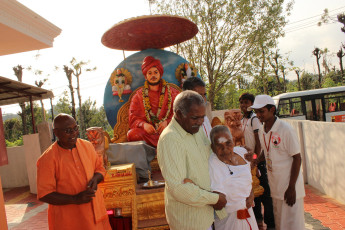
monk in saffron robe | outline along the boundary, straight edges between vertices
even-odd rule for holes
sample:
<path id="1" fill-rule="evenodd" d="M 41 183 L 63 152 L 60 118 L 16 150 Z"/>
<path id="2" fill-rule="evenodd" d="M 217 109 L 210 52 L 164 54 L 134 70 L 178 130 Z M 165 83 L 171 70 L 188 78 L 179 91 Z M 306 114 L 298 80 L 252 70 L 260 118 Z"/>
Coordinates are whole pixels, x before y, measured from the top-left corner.
<path id="1" fill-rule="evenodd" d="M 53 126 L 54 132 L 58 139 L 58 141 L 52 144 L 41 156 L 37 162 L 37 196 L 39 200 L 48 203 L 48 222 L 50 230 L 73 230 L 77 229 L 90 230 L 109 230 L 111 229 L 103 198 L 102 192 L 96 188 L 98 183 L 102 181 L 106 172 L 104 168 L 101 160 L 98 156 L 93 146 L 90 142 L 77 138 L 79 133 L 78 127 L 74 119 L 70 116 L 66 114 L 60 114 L 54 119 Z"/>
<path id="2" fill-rule="evenodd" d="M 173 102 L 179 91 L 172 87 L 168 86 L 166 81 L 162 78 L 164 71 L 160 60 L 156 59 L 151 56 L 147 56 L 143 61 L 142 66 L 142 71 L 146 81 L 143 88 L 139 89 L 132 98 L 129 110 L 129 127 L 130 129 L 127 134 L 127 141 L 138 141 L 143 140 L 148 144 L 156 148 L 160 134 L 170 122 L 173 116 Z"/>

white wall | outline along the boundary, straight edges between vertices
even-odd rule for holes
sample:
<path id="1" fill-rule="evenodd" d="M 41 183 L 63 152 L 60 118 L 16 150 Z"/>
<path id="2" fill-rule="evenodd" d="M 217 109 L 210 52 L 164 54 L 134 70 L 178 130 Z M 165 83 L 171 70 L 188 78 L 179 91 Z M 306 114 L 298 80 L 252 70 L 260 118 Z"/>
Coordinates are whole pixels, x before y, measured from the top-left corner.
<path id="1" fill-rule="evenodd" d="M 2 186 L 3 188 L 7 188 L 20 187 L 29 185 L 25 156 L 24 150 L 24 146 L 21 146 L 17 147 L 13 147 L 7 148 L 8 160 L 8 165 L 0 166 L 0 173 L 2 182 Z"/>
<path id="2" fill-rule="evenodd" d="M 345 124 L 343 123 L 320 122 L 312 121 L 300 121 L 284 119 L 288 122 L 295 128 L 301 138 L 301 146 L 304 147 L 304 162 L 306 171 L 307 183 L 315 188 L 340 202 L 345 204 L 345 144 Z"/>

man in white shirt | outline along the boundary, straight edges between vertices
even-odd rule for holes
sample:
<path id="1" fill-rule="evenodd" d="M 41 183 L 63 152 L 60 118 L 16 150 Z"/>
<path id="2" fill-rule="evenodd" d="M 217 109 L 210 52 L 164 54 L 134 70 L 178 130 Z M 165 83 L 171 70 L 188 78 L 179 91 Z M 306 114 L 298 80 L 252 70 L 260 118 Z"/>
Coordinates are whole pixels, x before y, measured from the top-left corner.
<path id="1" fill-rule="evenodd" d="M 254 94 L 247 93 L 243 93 L 239 99 L 240 104 L 240 108 L 243 114 L 243 119 L 241 120 L 243 133 L 245 138 L 245 145 L 252 150 L 253 150 L 256 155 L 259 156 L 261 152 L 261 147 L 258 132 L 262 125 L 253 110 L 248 108 L 253 105 L 255 98 Z M 264 189 L 264 194 L 254 199 L 255 205 L 253 209 L 258 225 L 261 226 L 263 219 L 268 229 L 275 229 L 274 218 L 272 200 L 270 193 L 270 189 L 268 183 L 266 166 L 265 161 L 263 153 L 261 158 L 256 160 L 258 161 L 257 167 L 260 172 L 259 181 L 260 179 L 260 184 Z M 262 208 L 261 203 L 263 204 L 264 210 L 264 216 L 262 213 Z"/>
<path id="2" fill-rule="evenodd" d="M 191 78 L 187 78 L 183 83 L 183 87 L 182 85 L 183 91 L 187 90 L 191 90 L 196 92 L 202 96 L 206 104 L 207 103 L 207 99 L 206 96 L 207 96 L 205 84 L 200 78 L 196 77 L 189 77 Z M 212 128 L 209 120 L 207 116 L 205 116 L 204 119 L 204 121 L 201 128 L 202 128 L 207 137 L 210 138 L 210 132 Z"/>
<path id="3" fill-rule="evenodd" d="M 303 179 L 300 169 L 301 165 L 300 145 L 296 134 L 293 128 L 286 122 L 282 121 L 276 117 L 276 108 L 273 99 L 267 95 L 258 95 L 255 99 L 254 103 L 250 108 L 255 109 L 257 116 L 264 124 L 259 131 L 259 139 L 265 155 L 267 166 L 267 173 L 273 201 L 275 224 L 276 230 L 289 230 L 304 229 L 304 199 L 305 193 Z"/>
<path id="4" fill-rule="evenodd" d="M 240 108 L 243 114 L 243 117 L 241 121 L 243 133 L 244 133 L 245 141 L 246 146 L 252 150 L 255 154 L 259 155 L 261 151 L 261 148 L 258 133 L 259 129 L 262 125 L 253 110 L 248 111 L 248 108 L 253 105 L 254 99 L 255 99 L 254 95 L 248 93 L 244 93 L 240 96 L 239 100 L 240 104 Z"/>

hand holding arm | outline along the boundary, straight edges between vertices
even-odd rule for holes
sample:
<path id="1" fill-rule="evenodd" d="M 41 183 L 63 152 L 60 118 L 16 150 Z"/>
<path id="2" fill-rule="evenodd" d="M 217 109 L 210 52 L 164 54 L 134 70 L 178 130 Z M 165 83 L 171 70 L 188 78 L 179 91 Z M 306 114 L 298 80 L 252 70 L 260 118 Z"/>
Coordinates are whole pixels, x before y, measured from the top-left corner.
<path id="1" fill-rule="evenodd" d="M 50 193 L 39 199 L 40 201 L 45 202 L 49 204 L 56 205 L 81 204 L 88 203 L 89 203 L 95 195 L 95 191 L 94 191 L 89 188 L 75 195 L 62 194 L 57 192 L 54 192 Z"/>
<path id="2" fill-rule="evenodd" d="M 254 193 L 252 188 L 250 195 L 248 195 L 250 196 L 246 198 L 246 205 L 247 209 L 248 209 L 253 206 L 254 198 Z"/>
<path id="3" fill-rule="evenodd" d="M 89 182 L 87 186 L 89 188 L 93 190 L 94 191 L 98 190 L 97 189 L 97 185 L 102 181 L 103 181 L 103 175 L 100 173 L 98 173 L 96 172 Z"/>
<path id="4" fill-rule="evenodd" d="M 219 194 L 219 198 L 216 204 L 212 205 L 215 210 L 220 210 L 225 207 L 225 206 L 227 202 L 226 197 L 223 193 L 215 192 L 217 191 L 213 192 Z"/>
<path id="5" fill-rule="evenodd" d="M 261 148 L 260 141 L 259 137 L 258 132 L 254 132 L 255 142 L 254 153 L 257 154 L 258 158 L 261 152 Z"/>
<path id="6" fill-rule="evenodd" d="M 217 203 L 219 195 L 213 193 L 192 183 L 183 183 L 185 178 L 190 178 L 187 173 L 186 160 L 186 151 L 182 145 L 175 145 L 170 143 L 180 143 L 180 137 L 173 134 L 170 134 L 165 136 L 161 136 L 157 149 L 157 156 L 161 171 L 166 183 L 166 186 L 169 187 L 169 192 L 172 197 L 179 202 L 196 207 L 201 207 L 207 205 L 211 205 Z M 198 184 L 197 178 L 192 180 L 197 184 Z"/>
<path id="7" fill-rule="evenodd" d="M 247 151 L 246 155 L 245 153 L 244 155 L 245 159 L 249 162 L 252 162 L 253 161 L 253 157 L 254 153 L 249 147 L 245 146 L 244 147 Z"/>

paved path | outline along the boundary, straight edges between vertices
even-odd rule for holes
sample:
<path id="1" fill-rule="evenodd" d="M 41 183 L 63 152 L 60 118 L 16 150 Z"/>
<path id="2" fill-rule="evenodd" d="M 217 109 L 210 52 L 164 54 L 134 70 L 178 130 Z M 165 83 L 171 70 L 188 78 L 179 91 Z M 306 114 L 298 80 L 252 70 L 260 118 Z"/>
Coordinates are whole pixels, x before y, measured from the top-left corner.
<path id="1" fill-rule="evenodd" d="M 5 202 L 5 206 L 8 225 L 8 228 L 12 230 L 39 230 L 48 229 L 47 220 L 47 204 L 41 202 L 36 199 L 36 196 L 29 192 L 29 187 L 19 187 L 21 188 L 5 189 L 3 190 Z M 334 200 L 326 196 L 310 186 L 306 185 L 305 210 L 306 229 L 311 230 L 341 230 L 345 229 L 345 205 L 341 204 Z M 265 227 L 259 228 L 263 230 L 266 228 Z"/>

